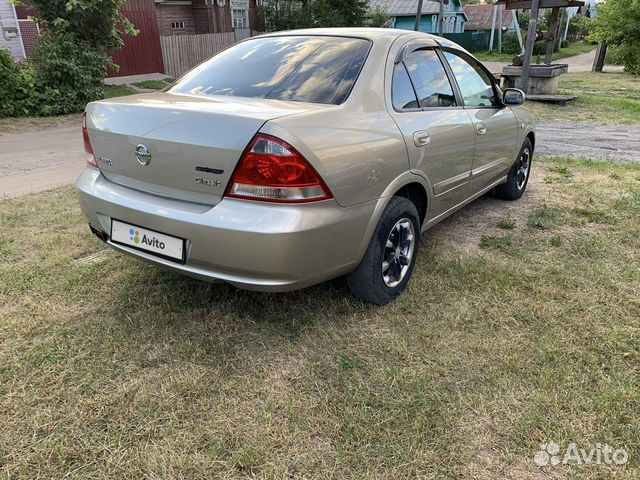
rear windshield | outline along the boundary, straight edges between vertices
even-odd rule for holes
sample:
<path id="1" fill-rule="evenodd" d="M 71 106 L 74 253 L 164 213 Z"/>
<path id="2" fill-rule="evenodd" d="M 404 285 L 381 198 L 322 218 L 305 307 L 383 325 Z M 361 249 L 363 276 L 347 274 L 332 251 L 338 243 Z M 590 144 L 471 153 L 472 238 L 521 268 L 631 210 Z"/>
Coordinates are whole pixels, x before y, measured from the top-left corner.
<path id="1" fill-rule="evenodd" d="M 346 100 L 363 65 L 370 47 L 369 40 L 341 37 L 303 36 L 283 36 L 251 39 L 240 43 L 222 52 L 185 75 L 170 91 L 174 93 L 204 95 L 219 95 L 260 98 L 329 104 L 341 104 Z"/>

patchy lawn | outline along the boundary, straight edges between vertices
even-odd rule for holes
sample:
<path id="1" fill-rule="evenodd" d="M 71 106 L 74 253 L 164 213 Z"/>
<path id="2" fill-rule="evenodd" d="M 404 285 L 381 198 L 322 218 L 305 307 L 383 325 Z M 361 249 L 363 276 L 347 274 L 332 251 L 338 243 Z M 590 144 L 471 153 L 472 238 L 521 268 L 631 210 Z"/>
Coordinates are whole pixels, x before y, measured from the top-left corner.
<path id="1" fill-rule="evenodd" d="M 592 45 L 584 42 L 574 42 L 563 48 L 553 54 L 553 59 L 556 60 L 573 56 L 589 52 L 596 49 L 596 45 Z M 512 62 L 515 55 L 506 53 L 498 54 L 496 50 L 493 52 L 473 52 L 473 55 L 481 61 L 506 62 Z M 535 54 L 533 60 L 535 63 L 536 56 Z M 541 58 L 545 58 L 543 54 Z M 497 40 L 495 45 L 497 46 Z"/>
<path id="2" fill-rule="evenodd" d="M 443 478 L 639 478 L 640 429 L 640 256 L 640 167 L 558 159 L 536 163 L 527 196 L 515 204 L 484 197 L 425 234 L 415 277 L 402 299 L 381 309 L 353 301 L 339 280 L 291 294 L 259 294 L 195 281 L 112 251 L 90 236 L 70 187 L 0 203 L 0 478 L 8 478 Z M 598 442 L 630 451 L 626 466 L 563 466 L 540 469 L 533 464 L 534 453 L 547 441 L 590 449 Z"/>
<path id="3" fill-rule="evenodd" d="M 157 90 L 161 90 L 167 87 L 176 80 L 170 77 L 168 77 L 162 80 L 148 80 L 131 84 L 139 88 L 146 89 Z"/>
<path id="4" fill-rule="evenodd" d="M 76 126 L 81 127 L 82 117 L 81 113 L 74 114 L 48 117 L 24 117 L 0 118 L 0 133 L 19 133 L 42 130 L 53 128 Z"/>
<path id="5" fill-rule="evenodd" d="M 560 81 L 560 94 L 576 95 L 577 99 L 569 103 L 564 107 L 543 104 L 536 102 L 527 102 L 526 106 L 535 115 L 536 119 L 547 120 L 557 120 L 575 122 L 586 122 L 600 124 L 617 124 L 640 125 L 640 77 L 620 72 L 595 73 L 591 72 L 579 72 L 562 75 Z"/>
<path id="6" fill-rule="evenodd" d="M 124 96 L 131 95 L 136 93 L 136 91 L 130 87 L 126 85 L 106 85 L 105 88 L 106 92 L 104 98 L 106 99 Z"/>

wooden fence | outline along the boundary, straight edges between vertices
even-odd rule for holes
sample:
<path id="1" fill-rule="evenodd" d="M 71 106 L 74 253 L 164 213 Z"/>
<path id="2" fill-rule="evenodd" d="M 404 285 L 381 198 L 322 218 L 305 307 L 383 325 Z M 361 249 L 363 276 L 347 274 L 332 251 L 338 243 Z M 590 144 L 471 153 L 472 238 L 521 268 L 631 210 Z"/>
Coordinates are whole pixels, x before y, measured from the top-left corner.
<path id="1" fill-rule="evenodd" d="M 166 74 L 174 77 L 178 77 L 196 65 L 231 45 L 236 41 L 234 32 L 219 33 L 188 35 L 160 36 L 165 70 Z"/>

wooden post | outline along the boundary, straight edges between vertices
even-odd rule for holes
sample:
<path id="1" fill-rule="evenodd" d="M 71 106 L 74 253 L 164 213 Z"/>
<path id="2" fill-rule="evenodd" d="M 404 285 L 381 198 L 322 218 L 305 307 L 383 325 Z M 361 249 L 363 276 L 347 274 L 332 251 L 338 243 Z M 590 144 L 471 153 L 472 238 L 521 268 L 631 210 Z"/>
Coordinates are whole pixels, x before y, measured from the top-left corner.
<path id="1" fill-rule="evenodd" d="M 444 28 L 443 29 L 444 19 L 444 0 L 440 0 L 439 5 L 439 13 L 438 17 L 439 29 L 439 36 L 443 36 L 443 32 Z"/>
<path id="2" fill-rule="evenodd" d="M 494 39 L 495 29 L 496 23 L 497 5 L 494 5 L 492 19 L 492 25 L 490 39 L 489 52 L 493 52 Z"/>
<path id="3" fill-rule="evenodd" d="M 503 10 L 500 5 L 499 7 L 498 5 L 498 22 L 497 20 L 498 28 L 498 53 L 501 54 L 502 52 L 502 34 L 503 14 Z"/>
<path id="4" fill-rule="evenodd" d="M 604 66 L 607 48 L 607 44 L 599 43 L 597 48 L 595 57 L 592 69 L 593 72 L 602 72 Z"/>
<path id="5" fill-rule="evenodd" d="M 422 13 L 422 10 L 423 0 L 419 0 L 418 3 L 416 15 L 415 26 L 414 30 L 416 31 L 420 31 L 420 25 Z"/>
<path id="6" fill-rule="evenodd" d="M 529 77 L 531 64 L 535 41 L 539 11 L 539 6 L 540 0 L 532 0 L 531 4 L 530 17 L 526 42 L 525 53 L 523 61 L 522 74 L 521 80 L 523 89 L 526 94 L 529 84 Z"/>
<path id="7" fill-rule="evenodd" d="M 545 58 L 545 64 L 550 65 L 553 60 L 553 52 L 554 54 L 556 36 L 558 31 L 558 22 L 559 18 L 560 8 L 554 7 L 552 11 L 550 27 L 548 34 L 549 36 L 547 40 L 547 46 Z"/>
<path id="8" fill-rule="evenodd" d="M 522 37 L 521 30 L 519 24 L 517 15 L 517 11 L 512 11 L 513 26 L 514 26 L 516 32 L 520 47 L 520 54 L 523 54 L 525 50 Z"/>

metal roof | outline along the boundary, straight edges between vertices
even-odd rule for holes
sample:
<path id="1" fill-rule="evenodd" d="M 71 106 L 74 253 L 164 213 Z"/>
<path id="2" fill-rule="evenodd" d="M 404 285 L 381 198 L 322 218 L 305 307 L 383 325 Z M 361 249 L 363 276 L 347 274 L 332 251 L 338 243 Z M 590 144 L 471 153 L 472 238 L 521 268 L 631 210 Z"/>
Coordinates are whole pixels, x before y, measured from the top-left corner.
<path id="1" fill-rule="evenodd" d="M 381 9 L 391 16 L 415 16 L 417 11 L 418 0 L 370 0 L 369 4 L 371 9 Z M 425 0 L 422 7 L 422 14 L 437 14 L 439 11 L 439 1 Z"/>
<path id="2" fill-rule="evenodd" d="M 492 26 L 494 5 L 490 4 L 478 4 L 476 5 L 465 5 L 465 12 L 469 21 L 465 25 L 465 31 L 472 30 L 491 30 Z M 513 21 L 513 11 L 509 10 L 506 10 L 504 5 L 499 5 L 499 8 L 503 10 L 502 23 L 502 27 L 509 28 Z"/>

